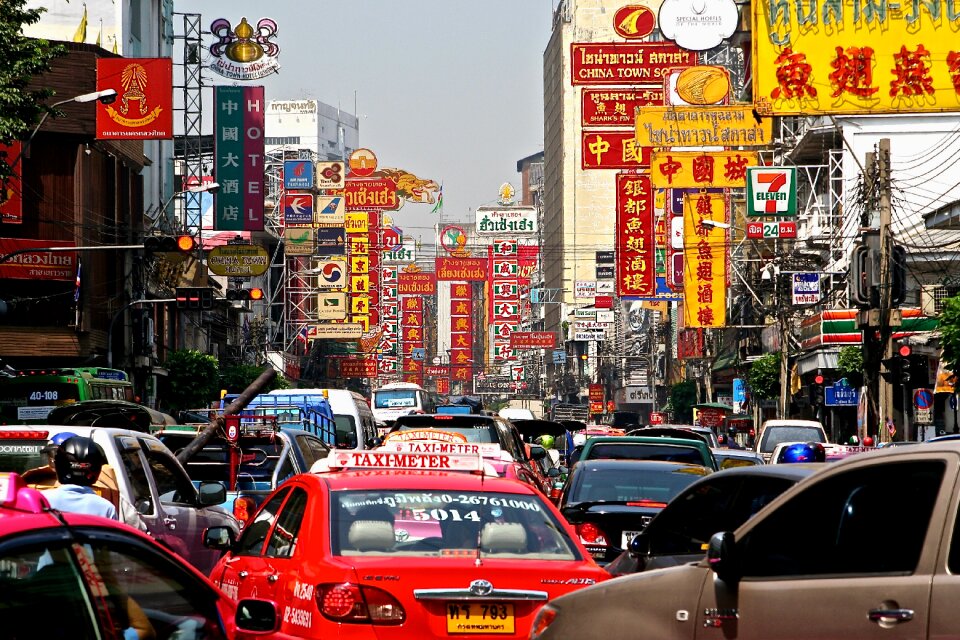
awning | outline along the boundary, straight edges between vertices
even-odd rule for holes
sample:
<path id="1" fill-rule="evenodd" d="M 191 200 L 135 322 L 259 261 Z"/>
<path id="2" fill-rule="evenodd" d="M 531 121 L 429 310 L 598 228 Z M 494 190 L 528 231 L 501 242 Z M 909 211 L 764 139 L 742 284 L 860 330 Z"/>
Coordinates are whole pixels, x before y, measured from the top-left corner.
<path id="1" fill-rule="evenodd" d="M 715 373 L 727 369 L 735 367 L 738 365 L 738 355 L 735 349 L 721 354 L 714 359 L 712 366 L 712 371 Z"/>
<path id="2" fill-rule="evenodd" d="M 805 353 L 797 358 L 797 373 L 802 376 L 807 373 L 813 372 L 819 369 L 837 369 L 839 351 L 834 351 L 817 350 Z"/>

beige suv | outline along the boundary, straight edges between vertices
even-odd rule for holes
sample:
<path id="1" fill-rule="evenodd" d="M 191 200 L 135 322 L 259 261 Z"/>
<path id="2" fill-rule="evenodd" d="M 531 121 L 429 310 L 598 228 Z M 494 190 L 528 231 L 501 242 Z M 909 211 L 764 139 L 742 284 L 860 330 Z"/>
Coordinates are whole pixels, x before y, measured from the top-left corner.
<path id="1" fill-rule="evenodd" d="M 960 524 L 957 519 L 960 496 L 960 442 L 953 441 L 882 450 L 831 464 L 791 488 L 733 532 L 718 532 L 711 538 L 707 557 L 699 562 L 622 577 L 563 596 L 545 605 L 534 624 L 532 638 L 677 639 L 822 640 L 830 638 L 880 639 L 957 637 L 960 618 Z"/>

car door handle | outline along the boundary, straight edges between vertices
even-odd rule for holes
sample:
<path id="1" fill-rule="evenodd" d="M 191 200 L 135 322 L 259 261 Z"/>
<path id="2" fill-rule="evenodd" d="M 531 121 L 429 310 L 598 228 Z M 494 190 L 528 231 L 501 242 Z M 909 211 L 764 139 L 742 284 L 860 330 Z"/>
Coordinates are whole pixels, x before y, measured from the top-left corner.
<path id="1" fill-rule="evenodd" d="M 914 616 L 914 610 L 908 609 L 873 609 L 868 612 L 868 617 L 871 622 L 902 622 L 911 621 Z"/>
<path id="2" fill-rule="evenodd" d="M 163 519 L 164 524 L 170 529 L 176 529 L 177 524 L 177 520 L 175 518 L 165 517 Z"/>

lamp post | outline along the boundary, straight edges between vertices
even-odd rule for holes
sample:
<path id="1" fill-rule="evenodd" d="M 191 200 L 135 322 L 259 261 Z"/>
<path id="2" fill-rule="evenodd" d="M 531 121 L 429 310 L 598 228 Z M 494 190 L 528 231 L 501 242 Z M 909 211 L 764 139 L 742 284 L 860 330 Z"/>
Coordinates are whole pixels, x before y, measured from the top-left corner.
<path id="1" fill-rule="evenodd" d="M 165 214 L 165 210 L 174 199 L 178 196 L 189 193 L 197 194 L 206 192 L 213 193 L 217 193 L 221 185 L 217 182 L 210 182 L 191 186 L 182 190 L 176 191 L 165 201 L 161 205 L 157 211 L 157 215 L 151 218 L 151 222 L 155 224 L 162 219 L 160 226 L 165 227 L 168 220 Z M 180 225 L 183 230 L 187 229 L 186 219 L 184 219 Z M 169 231 L 173 229 L 165 229 Z"/>

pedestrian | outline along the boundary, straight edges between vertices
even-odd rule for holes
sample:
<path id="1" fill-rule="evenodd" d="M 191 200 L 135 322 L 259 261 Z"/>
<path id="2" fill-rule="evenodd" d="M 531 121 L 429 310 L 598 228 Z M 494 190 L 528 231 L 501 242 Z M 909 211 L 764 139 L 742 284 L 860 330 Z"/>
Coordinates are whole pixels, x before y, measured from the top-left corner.
<path id="1" fill-rule="evenodd" d="M 44 495 L 52 508 L 61 511 L 95 515 L 118 520 L 117 508 L 108 500 L 98 495 L 92 487 L 99 477 L 106 458 L 101 448 L 90 437 L 74 436 L 62 442 L 55 452 L 54 464 L 60 486 L 45 492 Z"/>

